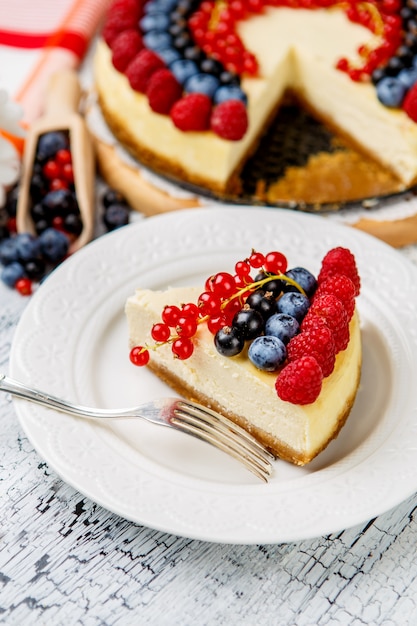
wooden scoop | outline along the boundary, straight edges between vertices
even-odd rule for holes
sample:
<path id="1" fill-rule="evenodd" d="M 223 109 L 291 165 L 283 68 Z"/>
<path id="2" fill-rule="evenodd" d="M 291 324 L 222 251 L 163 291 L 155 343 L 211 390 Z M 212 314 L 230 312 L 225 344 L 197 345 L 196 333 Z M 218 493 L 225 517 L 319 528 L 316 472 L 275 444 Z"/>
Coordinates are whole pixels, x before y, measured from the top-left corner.
<path id="1" fill-rule="evenodd" d="M 41 135 L 48 132 L 61 130 L 69 132 L 70 146 L 73 168 L 75 192 L 83 225 L 83 230 L 77 239 L 70 245 L 69 252 L 73 253 L 91 240 L 94 232 L 94 219 L 95 205 L 94 200 L 95 162 L 93 146 L 85 121 L 78 112 L 81 90 L 76 72 L 72 70 L 65 70 L 56 73 L 51 77 L 47 91 L 44 115 L 33 123 L 27 133 L 22 164 L 22 173 L 17 208 L 17 232 L 27 232 L 35 234 L 35 229 L 31 214 L 31 208 L 30 185 L 38 140 Z"/>

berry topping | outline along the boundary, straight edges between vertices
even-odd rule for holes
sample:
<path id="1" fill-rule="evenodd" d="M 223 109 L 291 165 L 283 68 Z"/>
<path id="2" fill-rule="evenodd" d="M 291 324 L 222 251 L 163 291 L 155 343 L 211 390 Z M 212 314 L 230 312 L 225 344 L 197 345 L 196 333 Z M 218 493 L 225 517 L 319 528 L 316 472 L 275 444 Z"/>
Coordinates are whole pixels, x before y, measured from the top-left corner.
<path id="1" fill-rule="evenodd" d="M 281 313 L 295 317 L 300 322 L 302 321 L 310 307 L 310 302 L 308 297 L 299 292 L 293 291 L 284 293 L 277 303 L 277 309 L 278 313 Z"/>
<path id="2" fill-rule="evenodd" d="M 296 336 L 292 338 L 287 347 L 288 361 L 294 361 L 304 356 L 312 356 L 316 359 L 320 366 L 324 377 L 329 376 L 334 368 L 336 352 L 335 344 L 332 332 L 327 325 L 313 325 Z"/>
<path id="3" fill-rule="evenodd" d="M 117 35 L 113 40 L 111 44 L 112 54 L 112 62 L 114 66 L 118 71 L 123 72 L 134 57 L 143 47 L 142 37 L 136 29 L 129 29 L 131 30 L 126 30 Z"/>
<path id="4" fill-rule="evenodd" d="M 277 337 L 265 335 L 257 337 L 251 344 L 248 351 L 249 360 L 253 363 L 254 366 L 261 370 L 271 372 L 275 371 L 282 366 L 286 359 L 287 353 L 284 343 Z"/>
<path id="5" fill-rule="evenodd" d="M 355 307 L 355 297 L 356 291 L 355 286 L 349 277 L 341 274 L 335 274 L 330 276 L 320 284 L 320 286 L 316 292 L 316 297 L 326 294 L 333 294 L 341 301 L 344 306 L 348 320 L 352 318 Z"/>
<path id="6" fill-rule="evenodd" d="M 349 329 L 347 315 L 342 303 L 335 295 L 328 294 L 315 297 L 306 316 L 314 315 L 322 318 L 333 333 L 336 348 L 336 352 L 343 350 L 347 347 L 349 339 Z"/>
<path id="7" fill-rule="evenodd" d="M 245 105 L 239 100 L 229 100 L 216 106 L 213 111 L 210 124 L 212 131 L 222 138 L 232 141 L 239 141 L 245 134 L 248 127 L 248 119 Z"/>
<path id="8" fill-rule="evenodd" d="M 336 247 L 328 252 L 323 259 L 322 263 L 322 267 L 319 274 L 318 279 L 319 284 L 333 274 L 342 274 L 348 276 L 355 285 L 356 295 L 358 295 L 360 291 L 360 280 L 355 259 L 350 250 L 342 247 Z"/>
<path id="9" fill-rule="evenodd" d="M 147 49 L 142 49 L 132 60 L 127 67 L 125 73 L 133 90 L 141 92 L 145 92 L 151 77 L 154 72 L 165 67 L 164 63 L 158 55 L 152 51 Z"/>
<path id="10" fill-rule="evenodd" d="M 296 404 L 303 405 L 313 403 L 318 397 L 320 393 L 322 385 L 323 373 L 316 359 L 312 356 L 304 356 L 289 363 L 283 368 L 277 379 L 275 384 L 277 393 L 280 399 Z"/>
<path id="11" fill-rule="evenodd" d="M 176 102 L 173 106 L 170 112 L 171 119 L 176 127 L 182 131 L 201 131 L 208 130 L 210 126 L 210 118 L 212 107 L 210 99 L 206 95 L 200 94 L 188 94 Z"/>
<path id="12" fill-rule="evenodd" d="M 170 111 L 174 103 L 179 100 L 182 94 L 182 88 L 170 70 L 165 68 L 158 70 L 152 74 L 146 92 L 151 109 L 155 112 L 161 114 L 169 114 Z"/>
<path id="13" fill-rule="evenodd" d="M 244 339 L 240 333 L 234 327 L 225 326 L 218 330 L 214 338 L 214 342 L 217 350 L 221 355 L 229 357 L 235 356 L 241 352 L 244 346 Z"/>

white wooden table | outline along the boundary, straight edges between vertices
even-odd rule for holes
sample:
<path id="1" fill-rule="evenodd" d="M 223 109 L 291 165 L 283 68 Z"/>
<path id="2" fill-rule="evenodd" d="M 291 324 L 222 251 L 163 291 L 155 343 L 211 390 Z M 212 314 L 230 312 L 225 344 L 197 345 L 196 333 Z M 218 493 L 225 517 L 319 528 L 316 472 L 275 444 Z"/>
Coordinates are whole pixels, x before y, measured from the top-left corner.
<path id="1" fill-rule="evenodd" d="M 10 396 L 0 393 L 0 623 L 15 626 L 40 625 L 67 626 L 71 625 L 96 626 L 150 624 L 160 626 L 217 625 L 221 624 L 303 626 L 376 624 L 386 626 L 417 625 L 417 523 L 415 519 L 417 495 L 377 518 L 337 534 L 289 544 L 247 546 L 214 544 L 180 538 L 131 523 L 100 507 L 63 482 L 36 453 L 21 429 Z M 0 285 L 0 371 L 8 373 L 8 359 L 14 331 L 28 300 Z M 401 251 L 417 264 L 417 245 Z"/>

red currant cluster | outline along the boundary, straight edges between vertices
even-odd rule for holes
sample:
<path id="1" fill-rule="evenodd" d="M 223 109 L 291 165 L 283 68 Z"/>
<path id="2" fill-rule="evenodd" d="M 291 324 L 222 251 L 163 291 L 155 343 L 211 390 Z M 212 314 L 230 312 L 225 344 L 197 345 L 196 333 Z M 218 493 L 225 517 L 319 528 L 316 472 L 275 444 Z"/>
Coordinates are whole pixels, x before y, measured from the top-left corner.
<path id="1" fill-rule="evenodd" d="M 367 28 L 379 38 L 380 44 L 374 47 L 363 45 L 357 50 L 363 60 L 360 66 L 355 65 L 345 58 L 341 58 L 335 66 L 340 70 L 347 73 L 352 80 L 359 81 L 366 79 L 378 68 L 386 65 L 390 58 L 394 56 L 402 41 L 403 35 L 403 23 L 400 13 L 402 6 L 401 0 L 369 0 L 365 2 L 355 2 L 350 0 L 346 12 L 350 20 Z"/>
<path id="2" fill-rule="evenodd" d="M 164 309 L 161 316 L 161 322 L 155 324 L 150 333 L 155 342 L 153 346 L 134 346 L 130 353 L 130 359 L 133 364 L 140 366 L 146 365 L 150 358 L 149 350 L 154 349 L 163 344 L 171 344 L 173 355 L 182 360 L 189 358 L 193 354 L 194 345 L 192 340 L 196 333 L 199 324 L 206 323 L 210 332 L 215 335 L 219 329 L 230 325 L 235 315 L 243 306 L 248 295 L 270 280 L 284 278 L 289 282 L 295 282 L 284 276 L 287 266 L 287 259 L 281 252 L 273 251 L 265 255 L 256 251 L 252 251 L 251 255 L 246 259 L 238 261 L 235 265 L 235 274 L 220 272 L 209 277 L 205 284 L 205 291 L 200 294 L 197 303 L 184 303 L 181 308 L 168 304 Z M 250 276 L 253 269 L 263 271 L 263 278 L 256 280 Z"/>
<path id="3" fill-rule="evenodd" d="M 49 190 L 68 189 L 74 182 L 74 176 L 72 162 L 72 156 L 70 150 L 64 148 L 57 151 L 54 158 L 50 159 L 43 165 L 42 170 L 43 175 L 49 182 Z"/>

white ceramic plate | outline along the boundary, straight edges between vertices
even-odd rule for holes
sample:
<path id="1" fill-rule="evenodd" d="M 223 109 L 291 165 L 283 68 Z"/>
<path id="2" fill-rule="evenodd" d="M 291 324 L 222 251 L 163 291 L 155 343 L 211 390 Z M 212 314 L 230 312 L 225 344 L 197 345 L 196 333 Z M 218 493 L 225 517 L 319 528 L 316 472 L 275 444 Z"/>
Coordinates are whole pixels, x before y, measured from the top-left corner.
<path id="1" fill-rule="evenodd" d="M 253 247 L 264 252 L 278 248 L 288 256 L 290 265 L 304 265 L 317 272 L 326 250 L 339 244 L 353 250 L 362 278 L 362 292 L 358 300 L 362 328 L 364 355 L 361 387 L 351 415 L 339 438 L 304 469 L 277 460 L 272 481 L 265 486 L 233 460 L 199 440 L 137 421 L 104 425 L 79 420 L 16 399 L 16 408 L 23 428 L 37 451 L 67 483 L 108 509 L 134 522 L 183 536 L 211 541 L 246 544 L 291 541 L 322 535 L 361 523 L 400 503 L 417 489 L 417 270 L 397 252 L 369 236 L 317 216 L 281 210 L 216 206 L 153 217 L 100 238 L 62 264 L 33 296 L 16 330 L 11 355 L 11 375 L 52 393 L 80 403 L 110 408 L 131 405 L 172 392 L 150 373 L 129 363 L 124 302 L 136 287 L 162 288 L 169 285 L 200 284 L 214 271 L 233 270 L 235 261 L 248 255 Z"/>

